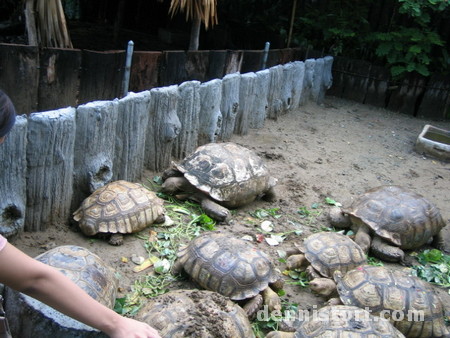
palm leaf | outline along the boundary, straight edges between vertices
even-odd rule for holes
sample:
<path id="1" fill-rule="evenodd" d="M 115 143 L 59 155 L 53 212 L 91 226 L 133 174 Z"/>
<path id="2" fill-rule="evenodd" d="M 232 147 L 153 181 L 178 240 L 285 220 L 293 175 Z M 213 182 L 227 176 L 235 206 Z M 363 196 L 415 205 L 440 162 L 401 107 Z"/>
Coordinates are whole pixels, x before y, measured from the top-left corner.
<path id="1" fill-rule="evenodd" d="M 169 13 L 172 17 L 179 12 L 185 12 L 186 21 L 195 19 L 200 18 L 204 24 L 206 29 L 208 29 L 209 25 L 214 25 L 218 23 L 217 12 L 217 0 L 172 0 L 169 9 Z"/>

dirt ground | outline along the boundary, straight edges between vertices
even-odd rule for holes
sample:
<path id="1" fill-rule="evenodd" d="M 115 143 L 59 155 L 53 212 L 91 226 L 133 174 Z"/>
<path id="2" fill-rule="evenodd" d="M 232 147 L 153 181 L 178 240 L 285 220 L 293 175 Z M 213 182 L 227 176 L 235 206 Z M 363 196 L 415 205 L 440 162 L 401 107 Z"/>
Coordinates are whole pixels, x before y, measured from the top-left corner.
<path id="1" fill-rule="evenodd" d="M 258 209 L 280 208 L 279 213 L 282 217 L 269 219 L 274 223 L 274 234 L 298 230 L 302 235 L 289 234 L 279 246 L 271 246 L 264 240 L 257 246 L 277 259 L 279 250 L 287 250 L 304 237 L 315 231 L 330 227 L 326 216 L 330 207 L 325 202 L 325 198 L 330 197 L 346 206 L 367 189 L 384 184 L 394 184 L 407 187 L 425 196 L 437 205 L 447 223 L 450 217 L 450 165 L 415 152 L 414 147 L 417 137 L 425 125 L 429 124 L 446 129 L 450 127 L 448 122 L 428 121 L 328 96 L 323 105 L 309 104 L 282 116 L 277 121 L 267 120 L 263 129 L 252 130 L 246 136 L 233 136 L 232 141 L 253 149 L 265 159 L 272 173 L 278 180 L 277 190 L 278 200 L 273 203 L 258 201 L 244 208 L 237 210 L 230 225 L 219 225 L 218 229 L 239 237 L 249 235 L 253 237 L 261 232 L 259 226 L 261 221 L 251 217 L 249 213 Z M 84 246 L 110 263 L 122 275 L 120 286 L 126 293 L 138 274 L 131 270 L 135 266 L 130 260 L 126 263 L 122 262 L 121 257 L 129 257 L 133 254 L 146 256 L 142 240 L 132 235 L 126 236 L 124 246 L 114 247 L 101 240 L 92 241 L 62 225 L 42 233 L 24 233 L 13 243 L 31 256 L 35 256 L 56 245 L 73 244 Z M 322 299 L 312 294 L 309 289 L 286 284 L 286 301 L 299 304 L 300 308 L 306 309 L 323 303 Z M 177 283 L 174 287 L 193 287 L 187 282 Z M 156 173 L 147 173 L 143 179 L 151 179 Z M 447 290 L 438 289 L 439 293 L 448 298 Z M 285 270 L 283 264 L 277 261 L 280 270 Z"/>

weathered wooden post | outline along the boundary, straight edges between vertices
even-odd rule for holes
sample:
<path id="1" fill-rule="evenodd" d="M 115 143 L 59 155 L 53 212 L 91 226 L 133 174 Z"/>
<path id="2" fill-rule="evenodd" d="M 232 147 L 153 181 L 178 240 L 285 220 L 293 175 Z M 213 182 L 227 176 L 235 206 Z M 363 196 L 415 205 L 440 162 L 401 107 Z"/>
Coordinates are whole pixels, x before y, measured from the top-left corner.
<path id="1" fill-rule="evenodd" d="M 222 80 L 222 98 L 220 108 L 221 113 L 223 118 L 222 123 L 222 127 L 220 132 L 219 139 L 223 141 L 229 141 L 233 133 L 235 124 L 236 116 L 238 112 L 239 106 L 239 95 L 240 77 L 241 77 L 240 73 L 233 73 L 225 76 Z"/>
<path id="2" fill-rule="evenodd" d="M 178 117 L 181 123 L 181 129 L 179 135 L 174 141 L 172 155 L 177 159 L 181 159 L 195 150 L 197 146 L 199 127 L 200 101 L 200 81 L 188 81 L 181 84 L 178 88 L 179 96 L 177 112 Z"/>
<path id="3" fill-rule="evenodd" d="M 177 107 L 179 98 L 178 87 L 176 84 L 168 87 L 155 88 L 151 90 L 151 100 L 145 148 L 145 165 L 149 170 L 156 171 L 161 171 L 167 168 L 170 164 L 172 149 L 175 138 L 179 135 L 181 128 L 181 124 L 177 114 Z"/>
<path id="4" fill-rule="evenodd" d="M 201 83 L 200 90 L 200 127 L 199 131 L 198 146 L 216 141 L 220 133 L 223 119 L 221 114 L 220 107 L 222 96 L 222 80 L 215 79 L 202 84 Z"/>
<path id="5" fill-rule="evenodd" d="M 234 133 L 240 135 L 245 135 L 248 133 L 250 122 L 250 115 L 253 113 L 255 97 L 255 84 L 257 76 L 254 72 L 250 72 L 241 75 L 239 91 L 239 106 L 235 124 Z"/>
<path id="6" fill-rule="evenodd" d="M 27 191 L 26 215 L 24 230 L 29 231 L 45 231 L 50 224 L 67 224 L 70 218 L 70 211 L 72 195 L 74 163 L 75 119 L 75 108 L 69 107 L 57 110 L 31 114 L 28 121 L 28 131 L 27 162 L 28 170 L 26 183 Z"/>
<path id="7" fill-rule="evenodd" d="M 296 61 L 292 63 L 293 67 L 292 72 L 292 79 L 293 83 L 292 88 L 292 109 L 297 109 L 300 105 L 302 98 L 304 85 L 305 71 L 305 66 L 304 62 L 300 61 Z"/>
<path id="8" fill-rule="evenodd" d="M 27 136 L 27 119 L 23 116 L 17 116 L 15 125 L 4 142 L 0 147 L 0 161 L 1 165 L 0 178 L 0 196 L 2 196 L 0 200 L 0 233 L 6 237 L 11 237 L 23 230 L 24 226 L 26 210 L 25 211 L 26 201 L 26 173 L 27 167 L 26 158 Z"/>
<path id="9" fill-rule="evenodd" d="M 149 109 L 151 96 L 150 91 L 144 91 L 139 93 L 128 93 L 128 95 L 118 101 L 118 118 L 115 139 L 115 148 L 113 160 L 113 180 L 117 180 L 121 179 L 135 182 L 141 178 L 144 168 L 146 130 L 149 118 Z"/>
<path id="10" fill-rule="evenodd" d="M 253 111 L 250 116 L 249 123 L 249 127 L 257 129 L 263 127 L 265 120 L 267 116 L 268 104 L 268 100 L 270 77 L 270 71 L 267 69 L 260 71 L 256 72 L 255 91 L 255 97 L 253 105 Z"/>
<path id="11" fill-rule="evenodd" d="M 72 205 L 71 211 L 76 210 L 84 199 L 97 189 L 111 181 L 113 174 L 113 163 L 116 134 L 116 128 L 118 116 L 118 99 L 111 101 L 95 101 L 79 106 L 76 112 L 76 136 L 74 150 L 74 179 Z"/>
<path id="12" fill-rule="evenodd" d="M 283 78 L 283 73 L 282 66 L 278 65 L 270 68 L 270 79 L 268 99 L 268 118 L 276 120 L 281 113 L 283 108 L 281 98 L 281 90 Z"/>

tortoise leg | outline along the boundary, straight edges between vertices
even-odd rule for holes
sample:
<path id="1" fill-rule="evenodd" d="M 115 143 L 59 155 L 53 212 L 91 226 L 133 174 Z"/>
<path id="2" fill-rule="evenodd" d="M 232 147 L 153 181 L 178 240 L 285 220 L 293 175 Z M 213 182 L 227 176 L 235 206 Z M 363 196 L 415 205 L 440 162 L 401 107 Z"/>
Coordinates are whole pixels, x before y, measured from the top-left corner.
<path id="1" fill-rule="evenodd" d="M 398 247 L 390 245 L 377 235 L 373 237 L 370 249 L 372 254 L 376 257 L 388 262 L 400 262 L 405 263 L 405 254 L 402 249 Z"/>
<path id="2" fill-rule="evenodd" d="M 255 316 L 257 312 L 261 307 L 263 303 L 263 298 L 260 293 L 254 297 L 248 300 L 246 304 L 242 307 L 246 313 L 249 319 L 252 320 Z"/>
<path id="3" fill-rule="evenodd" d="M 221 222 L 223 221 L 227 222 L 230 217 L 231 216 L 230 211 L 226 208 L 217 203 L 206 196 L 196 196 L 196 199 L 200 201 L 199 202 L 202 208 L 208 216 L 216 220 Z"/>
<path id="4" fill-rule="evenodd" d="M 305 267 L 308 262 L 304 254 L 295 254 L 290 256 L 289 256 L 286 261 L 286 266 L 288 270 L 300 269 Z"/>
<path id="5" fill-rule="evenodd" d="M 119 246 L 123 244 L 123 235 L 120 233 L 115 233 L 110 236 L 109 241 L 108 243 L 115 246 Z"/>
<path id="6" fill-rule="evenodd" d="M 450 226 L 445 226 L 447 227 L 442 228 L 440 232 L 433 238 L 432 246 L 448 254 L 450 253 Z"/>
<path id="7" fill-rule="evenodd" d="M 264 304 L 268 306 L 268 310 L 272 312 L 272 311 L 277 310 L 281 310 L 281 300 L 277 293 L 274 291 L 269 287 L 266 288 L 266 289 L 262 291 L 262 295 L 264 302 Z"/>
<path id="8" fill-rule="evenodd" d="M 314 269 L 312 265 L 309 265 L 305 270 L 305 271 L 308 276 L 310 280 L 323 277 L 317 272 L 318 271 Z"/>
<path id="9" fill-rule="evenodd" d="M 360 246 L 363 251 L 363 252 L 367 254 L 371 245 L 371 238 L 370 231 L 369 227 L 363 224 L 361 224 L 356 232 L 354 241 Z"/>

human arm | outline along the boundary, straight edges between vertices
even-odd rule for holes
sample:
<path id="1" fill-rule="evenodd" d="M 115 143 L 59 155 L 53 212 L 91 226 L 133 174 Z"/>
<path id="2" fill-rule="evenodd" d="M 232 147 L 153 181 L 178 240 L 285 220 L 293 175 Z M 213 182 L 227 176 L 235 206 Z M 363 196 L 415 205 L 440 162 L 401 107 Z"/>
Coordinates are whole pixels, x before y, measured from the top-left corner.
<path id="1" fill-rule="evenodd" d="M 113 338 L 159 338 L 157 331 L 145 323 L 121 316 L 92 298 L 72 281 L 57 270 L 30 257 L 12 245 L 8 243 L 0 252 L 0 282 L 18 291 L 26 294 L 81 322 L 100 330 Z"/>

